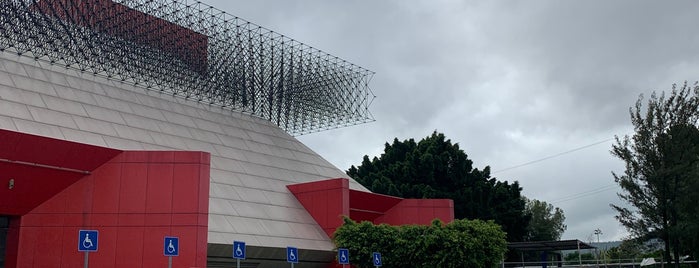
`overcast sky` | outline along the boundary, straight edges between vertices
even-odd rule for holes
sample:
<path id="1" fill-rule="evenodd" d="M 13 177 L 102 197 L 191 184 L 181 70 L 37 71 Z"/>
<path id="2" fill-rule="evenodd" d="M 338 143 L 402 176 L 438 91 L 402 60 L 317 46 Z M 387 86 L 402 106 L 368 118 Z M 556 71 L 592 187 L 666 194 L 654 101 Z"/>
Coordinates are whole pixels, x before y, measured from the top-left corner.
<path id="1" fill-rule="evenodd" d="M 627 234 L 614 218 L 610 203 L 620 204 L 611 171 L 622 172 L 623 164 L 609 153 L 614 135 L 632 134 L 628 111 L 641 94 L 669 90 L 673 83 L 699 80 L 699 28 L 697 24 L 699 1 L 474 1 L 281 0 L 203 0 L 208 4 L 376 72 L 370 86 L 377 97 L 371 108 L 377 122 L 301 136 L 303 142 L 341 169 L 359 164 L 364 155 L 377 156 L 383 151 L 384 143 L 393 139 L 424 138 L 436 130 L 460 145 L 479 169 L 489 165 L 499 180 L 520 181 L 525 196 L 551 203 L 565 211 L 568 228 L 562 238 L 589 241 L 595 229 L 601 228 L 601 241 L 621 239 Z M 545 160 L 520 166 L 549 156 L 556 156 Z"/>

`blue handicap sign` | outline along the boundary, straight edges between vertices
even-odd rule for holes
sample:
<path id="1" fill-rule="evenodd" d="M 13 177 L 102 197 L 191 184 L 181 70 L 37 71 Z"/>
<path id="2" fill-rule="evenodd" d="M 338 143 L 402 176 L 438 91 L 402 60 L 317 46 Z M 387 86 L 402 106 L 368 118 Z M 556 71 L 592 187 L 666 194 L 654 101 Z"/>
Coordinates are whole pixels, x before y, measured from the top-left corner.
<path id="1" fill-rule="evenodd" d="M 292 263 L 298 263 L 298 249 L 294 247 L 287 247 L 287 262 Z"/>
<path id="2" fill-rule="evenodd" d="M 338 260 L 339 264 L 345 265 L 350 264 L 349 259 L 349 250 L 345 248 L 339 248 L 338 251 Z"/>
<path id="3" fill-rule="evenodd" d="M 167 256 L 178 256 L 179 254 L 179 238 L 177 237 L 172 237 L 166 236 L 164 239 L 164 255 Z"/>
<path id="4" fill-rule="evenodd" d="M 382 266 L 381 254 L 378 252 L 374 252 L 373 255 L 373 265 L 377 267 Z"/>
<path id="5" fill-rule="evenodd" d="M 234 241 L 233 246 L 233 258 L 238 259 L 245 259 L 246 255 L 246 246 L 245 242 L 238 241 Z"/>
<path id="6" fill-rule="evenodd" d="M 78 245 L 78 251 L 85 252 L 96 252 L 98 249 L 98 230 L 79 230 Z"/>

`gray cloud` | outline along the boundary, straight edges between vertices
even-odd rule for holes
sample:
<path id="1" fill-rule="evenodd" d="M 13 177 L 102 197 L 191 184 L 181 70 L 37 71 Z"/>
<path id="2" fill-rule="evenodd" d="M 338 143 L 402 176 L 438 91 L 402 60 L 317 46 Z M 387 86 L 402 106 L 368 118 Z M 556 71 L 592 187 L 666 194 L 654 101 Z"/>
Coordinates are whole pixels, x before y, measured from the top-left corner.
<path id="1" fill-rule="evenodd" d="M 301 0 L 295 1 L 273 0 L 250 1 L 206 0 L 209 4 L 377 72 L 371 86 L 378 97 L 371 108 L 378 122 L 303 136 L 301 140 L 342 169 L 361 162 L 362 155 L 380 155 L 387 140 L 412 138 L 421 139 L 435 130 L 445 133 L 454 142 L 458 142 L 478 167 L 491 166 L 493 170 L 503 169 L 632 132 L 627 111 L 640 94 L 669 89 L 672 83 L 698 79 L 699 63 L 699 28 L 695 27 L 699 1 L 660 2 L 656 1 L 433 1 Z M 613 183 L 610 172 L 624 167 L 609 154 L 611 141 L 595 146 L 526 166 L 494 174 L 498 179 L 519 181 L 528 197 L 551 202 L 576 196 Z M 613 186 L 607 190 L 554 204 L 565 210 L 569 227 L 564 237 L 586 239 L 596 227 L 605 232 L 602 240 L 621 238 L 626 234 L 616 221 L 608 203 L 619 202 L 615 194 L 618 189 Z"/>

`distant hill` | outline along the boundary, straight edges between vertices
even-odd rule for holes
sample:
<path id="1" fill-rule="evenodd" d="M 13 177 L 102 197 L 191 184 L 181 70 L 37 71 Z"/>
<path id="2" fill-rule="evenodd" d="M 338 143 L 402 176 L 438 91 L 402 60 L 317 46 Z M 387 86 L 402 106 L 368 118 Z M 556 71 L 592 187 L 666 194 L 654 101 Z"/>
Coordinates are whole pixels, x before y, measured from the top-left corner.
<path id="1" fill-rule="evenodd" d="M 601 250 L 604 250 L 611 249 L 611 248 L 619 246 L 622 242 L 623 241 L 609 241 L 607 242 L 602 242 L 596 243 L 598 242 L 588 243 L 588 244 Z"/>

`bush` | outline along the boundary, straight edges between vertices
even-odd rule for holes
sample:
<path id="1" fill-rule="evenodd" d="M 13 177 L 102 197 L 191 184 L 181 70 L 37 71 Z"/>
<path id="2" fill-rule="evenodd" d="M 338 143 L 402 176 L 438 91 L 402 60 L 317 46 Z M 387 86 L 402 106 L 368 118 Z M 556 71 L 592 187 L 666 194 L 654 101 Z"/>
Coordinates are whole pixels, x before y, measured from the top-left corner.
<path id="1" fill-rule="evenodd" d="M 445 225 L 440 220 L 434 220 L 430 226 L 415 225 L 393 226 L 384 224 L 378 225 L 368 222 L 357 223 L 345 217 L 344 223 L 334 234 L 335 245 L 339 248 L 348 248 L 350 253 L 350 262 L 357 267 L 373 267 L 372 258 L 372 252 L 381 252 L 383 268 L 400 267 L 496 267 L 502 260 L 503 255 L 506 251 L 506 234 L 502 231 L 500 226 L 491 221 L 471 220 L 457 220 Z"/>

